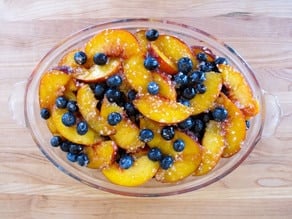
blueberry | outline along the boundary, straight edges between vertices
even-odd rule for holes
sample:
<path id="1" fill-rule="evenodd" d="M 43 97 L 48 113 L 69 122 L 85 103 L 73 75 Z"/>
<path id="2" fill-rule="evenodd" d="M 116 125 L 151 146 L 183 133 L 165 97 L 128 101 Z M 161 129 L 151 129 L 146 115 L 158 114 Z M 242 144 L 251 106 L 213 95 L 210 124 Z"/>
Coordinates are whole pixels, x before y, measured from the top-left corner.
<path id="1" fill-rule="evenodd" d="M 199 66 L 199 69 L 204 72 L 209 72 L 215 70 L 215 65 L 213 63 L 207 62 L 201 62 Z"/>
<path id="2" fill-rule="evenodd" d="M 152 130 L 148 129 L 141 129 L 139 135 L 139 139 L 144 142 L 146 143 L 151 141 L 154 137 L 154 134 Z"/>
<path id="3" fill-rule="evenodd" d="M 165 156 L 161 159 L 160 163 L 160 167 L 165 170 L 169 169 L 173 164 L 174 161 L 172 157 L 168 155 L 166 156 Z"/>
<path id="4" fill-rule="evenodd" d="M 86 63 L 87 59 L 87 55 L 82 51 L 79 51 L 74 54 L 74 59 L 77 64 L 82 65 Z"/>
<path id="5" fill-rule="evenodd" d="M 46 120 L 50 118 L 51 114 L 50 116 L 50 111 L 46 108 L 42 108 L 40 112 L 41 117 Z"/>
<path id="6" fill-rule="evenodd" d="M 109 114 L 107 118 L 108 123 L 112 126 L 113 126 L 117 125 L 120 121 L 121 123 L 122 118 L 121 114 L 117 112 L 113 112 Z"/>
<path id="7" fill-rule="evenodd" d="M 75 115 L 71 112 L 67 112 L 63 114 L 62 118 L 62 122 L 65 126 L 69 127 L 74 125 L 76 123 L 76 119 Z"/>
<path id="8" fill-rule="evenodd" d="M 225 120 L 227 118 L 228 114 L 227 110 L 223 107 L 216 107 L 212 112 L 213 119 L 216 121 L 221 122 Z"/>
<path id="9" fill-rule="evenodd" d="M 202 83 L 203 82 L 206 80 L 205 73 L 201 71 L 194 71 L 189 75 L 189 79 L 188 80 L 190 84 Z"/>
<path id="10" fill-rule="evenodd" d="M 198 115 L 198 118 L 202 120 L 204 123 L 208 123 L 211 119 L 212 118 L 212 114 L 210 113 L 202 113 Z"/>
<path id="11" fill-rule="evenodd" d="M 57 107 L 57 108 L 61 108 L 62 109 L 66 108 L 67 104 L 68 101 L 66 97 L 62 96 L 58 96 L 60 97 L 57 97 L 55 103 Z"/>
<path id="12" fill-rule="evenodd" d="M 119 166 L 123 169 L 128 169 L 133 165 L 134 161 L 133 157 L 130 155 L 126 155 L 128 154 L 121 156 L 120 160 L 119 161 Z"/>
<path id="13" fill-rule="evenodd" d="M 73 154 L 69 152 L 68 154 L 67 152 L 67 159 L 72 162 L 76 162 L 77 160 L 78 155 L 77 154 Z"/>
<path id="14" fill-rule="evenodd" d="M 204 84 L 200 83 L 198 85 L 197 83 L 195 87 L 196 93 L 202 94 L 206 92 L 206 86 Z"/>
<path id="15" fill-rule="evenodd" d="M 181 139 L 178 139 L 174 141 L 173 146 L 173 147 L 176 152 L 180 152 L 184 150 L 185 146 L 185 142 Z"/>
<path id="16" fill-rule="evenodd" d="M 117 102 L 115 103 L 119 102 L 122 96 L 122 94 L 119 90 L 115 89 L 108 89 L 105 94 L 106 98 L 107 96 L 108 101 L 112 103 L 113 102 Z"/>
<path id="17" fill-rule="evenodd" d="M 177 64 L 178 68 L 179 71 L 185 73 L 189 73 L 193 68 L 193 64 L 191 59 L 187 57 L 183 57 L 179 59 Z"/>
<path id="18" fill-rule="evenodd" d="M 190 107 L 191 106 L 190 101 L 182 97 L 180 97 L 178 101 L 180 103 L 188 107 Z"/>
<path id="19" fill-rule="evenodd" d="M 246 120 L 246 129 L 249 129 L 250 127 L 250 121 L 248 120 Z"/>
<path id="20" fill-rule="evenodd" d="M 203 131 L 205 126 L 205 123 L 200 119 L 195 119 L 193 120 L 193 124 L 192 131 L 195 133 L 199 133 Z"/>
<path id="21" fill-rule="evenodd" d="M 66 108 L 67 106 L 68 111 L 72 112 L 73 113 L 78 111 L 79 109 L 77 105 L 77 102 L 72 100 L 69 100 L 67 103 Z"/>
<path id="22" fill-rule="evenodd" d="M 222 57 L 218 57 L 215 59 L 215 63 L 216 65 L 221 64 L 228 64 L 228 62 L 226 58 Z"/>
<path id="23" fill-rule="evenodd" d="M 114 76 L 110 76 L 106 81 L 106 83 L 109 87 L 113 88 L 116 88 L 120 86 L 122 84 L 122 80 L 121 76 L 117 75 L 112 75 Z"/>
<path id="24" fill-rule="evenodd" d="M 107 62 L 108 58 L 106 54 L 102 53 L 96 53 L 93 58 L 94 63 L 98 65 L 105 65 Z"/>
<path id="25" fill-rule="evenodd" d="M 124 108 L 126 112 L 129 117 L 132 116 L 134 116 L 138 113 L 137 112 L 136 108 L 135 108 L 133 103 L 131 103 L 127 102 L 126 104 L 125 102 Z"/>
<path id="26" fill-rule="evenodd" d="M 80 154 L 83 150 L 83 146 L 78 144 L 72 143 L 71 143 L 69 148 L 69 152 L 73 154 Z"/>
<path id="27" fill-rule="evenodd" d="M 196 56 L 198 61 L 202 62 L 203 61 L 207 61 L 207 55 L 205 53 L 201 52 L 196 55 L 198 56 Z"/>
<path id="28" fill-rule="evenodd" d="M 155 29 L 150 29 L 146 31 L 145 35 L 147 39 L 147 40 L 152 41 L 156 40 L 159 36 L 159 32 Z"/>
<path id="29" fill-rule="evenodd" d="M 178 127 L 185 130 L 191 129 L 193 127 L 194 123 L 193 119 L 190 117 L 185 120 L 179 123 L 178 122 Z"/>
<path id="30" fill-rule="evenodd" d="M 158 65 L 158 61 L 153 57 L 149 56 L 144 60 L 144 67 L 149 70 L 153 70 L 157 68 L 159 64 Z"/>
<path id="31" fill-rule="evenodd" d="M 132 89 L 133 90 L 129 90 L 127 94 L 127 97 L 129 101 L 133 101 L 136 97 L 137 93 L 137 91 L 136 91 Z"/>
<path id="32" fill-rule="evenodd" d="M 77 123 L 77 126 L 76 130 L 77 128 L 77 133 L 80 135 L 85 135 L 88 131 L 88 124 L 84 121 L 79 121 L 81 122 Z"/>
<path id="33" fill-rule="evenodd" d="M 176 88 L 179 88 L 187 85 L 188 83 L 188 76 L 182 72 L 180 72 L 174 76 L 174 80 Z"/>
<path id="34" fill-rule="evenodd" d="M 162 153 L 160 149 L 156 147 L 151 148 L 148 152 L 148 158 L 153 161 L 157 161 L 161 160 L 163 156 L 162 157 Z"/>
<path id="35" fill-rule="evenodd" d="M 69 152 L 69 147 L 70 149 L 71 142 L 67 141 L 63 141 L 60 146 L 60 149 L 65 152 Z"/>
<path id="36" fill-rule="evenodd" d="M 53 147 L 57 147 L 61 145 L 62 141 L 62 138 L 59 136 L 53 136 L 50 141 L 50 142 Z"/>
<path id="37" fill-rule="evenodd" d="M 78 156 L 77 154 L 77 161 L 80 166 L 87 166 L 87 165 L 89 162 L 88 156 L 86 154 L 82 153 L 81 152 Z"/>
<path id="38" fill-rule="evenodd" d="M 149 82 L 147 88 L 148 92 L 152 95 L 154 95 L 158 94 L 159 90 L 160 90 L 159 85 L 155 82 L 151 81 L 153 82 Z"/>
<path id="39" fill-rule="evenodd" d="M 183 97 L 189 100 L 193 98 L 194 96 L 195 98 L 196 93 L 196 89 L 193 87 L 187 87 L 183 90 L 182 95 Z"/>
<path id="40" fill-rule="evenodd" d="M 169 140 L 173 139 L 173 138 L 175 134 L 175 130 L 173 126 L 166 126 L 162 128 L 161 131 L 161 135 L 165 140 Z"/>

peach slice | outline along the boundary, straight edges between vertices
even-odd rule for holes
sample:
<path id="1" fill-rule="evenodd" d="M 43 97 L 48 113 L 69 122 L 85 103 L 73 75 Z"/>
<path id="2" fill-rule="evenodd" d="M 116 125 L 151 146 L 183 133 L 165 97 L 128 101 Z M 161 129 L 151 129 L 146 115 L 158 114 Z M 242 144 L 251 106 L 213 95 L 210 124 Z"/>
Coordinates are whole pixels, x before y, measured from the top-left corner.
<path id="1" fill-rule="evenodd" d="M 88 62 L 93 64 L 93 56 L 97 53 L 104 53 L 110 57 L 120 57 L 124 59 L 131 57 L 140 53 L 140 47 L 138 42 L 136 38 L 133 34 L 128 31 L 119 29 L 106 29 L 97 34 L 89 40 L 85 46 L 85 53 L 87 54 Z"/>
<path id="2" fill-rule="evenodd" d="M 79 51 L 81 51 L 83 50 L 75 49 L 65 54 L 58 63 L 58 66 L 67 66 L 72 68 L 73 69 L 80 67 L 80 65 L 75 62 L 74 57 L 75 53 Z"/>
<path id="3" fill-rule="evenodd" d="M 101 136 L 90 128 L 89 128 L 88 132 L 84 135 L 80 135 L 78 134 L 76 129 L 76 125 L 69 127 L 65 126 L 62 122 L 62 118 L 63 114 L 68 111 L 65 109 L 59 109 L 55 107 L 54 107 L 52 111 L 52 118 L 58 133 L 65 138 L 70 141 L 79 144 L 86 145 L 86 146 L 95 144 L 102 141 L 103 140 Z"/>
<path id="4" fill-rule="evenodd" d="M 153 82 L 154 81 L 158 84 L 159 88 L 159 95 L 173 101 L 176 101 L 176 96 L 177 96 L 174 84 L 172 83 L 170 78 L 165 74 L 161 73 L 157 73 L 153 72 L 152 74 L 153 78 Z"/>
<path id="5" fill-rule="evenodd" d="M 185 143 L 185 147 L 183 151 L 179 153 L 177 151 L 178 155 L 173 164 L 169 169 L 165 170 L 161 168 L 160 167 L 155 177 L 157 180 L 162 182 L 169 183 L 177 182 L 184 179 L 192 174 L 197 169 L 201 162 L 202 156 L 201 147 L 194 138 L 193 138 L 189 135 L 185 133 L 177 130 L 173 141 L 177 139 L 182 139 Z"/>
<path id="6" fill-rule="evenodd" d="M 207 58 L 208 63 L 209 62 L 211 62 L 215 61 L 216 55 L 214 54 L 213 53 L 209 48 L 201 46 L 191 46 L 191 50 L 196 58 L 197 54 L 202 53 L 206 54 Z"/>
<path id="7" fill-rule="evenodd" d="M 115 128 L 109 125 L 106 120 L 102 117 L 101 118 L 100 113 L 96 106 L 97 106 L 98 101 L 95 97 L 93 92 L 88 84 L 86 84 L 79 89 L 77 93 L 77 102 L 79 109 L 80 112 L 83 117 L 87 122 L 90 127 L 95 131 L 101 135 L 106 136 L 115 133 Z"/>
<path id="8" fill-rule="evenodd" d="M 223 152 L 225 146 L 224 141 L 224 137 L 222 131 L 221 123 L 211 120 L 208 124 L 202 140 L 202 159 L 201 163 L 195 173 L 195 175 L 202 175 L 206 174 L 212 170 L 216 165 L 219 161 Z"/>
<path id="9" fill-rule="evenodd" d="M 232 67 L 232 66 L 220 64 L 218 67 L 219 71 L 222 72 L 223 82 L 226 87 L 228 90 L 228 96 L 233 103 L 242 111 L 247 118 L 255 116 L 259 111 L 259 104 L 255 98 L 254 98 L 251 90 L 248 84 L 243 75 Z"/>
<path id="10" fill-rule="evenodd" d="M 157 40 L 154 41 L 150 43 L 150 53 L 155 57 L 156 57 L 160 65 L 160 69 L 165 72 L 169 74 L 175 74 L 178 72 L 177 65 L 178 60 L 183 57 L 187 57 L 191 59 L 195 67 L 198 63 L 197 61 L 194 57 L 191 50 L 190 49 L 183 41 L 173 36 L 164 35 L 160 35 Z"/>
<path id="11" fill-rule="evenodd" d="M 126 117 L 122 107 L 120 107 L 115 103 L 111 103 L 106 99 L 108 98 L 104 98 L 101 108 L 100 113 L 100 114 L 107 122 L 107 118 L 110 113 L 115 112 L 120 113 L 122 116 L 122 120 L 117 125 L 113 126 L 115 129 L 115 134 L 111 135 L 110 136 L 111 139 L 115 141 L 118 146 L 129 151 L 135 151 L 140 148 L 142 148 L 146 145 L 141 141 L 140 142 L 139 135 L 140 131 L 138 127 L 128 118 Z"/>
<path id="12" fill-rule="evenodd" d="M 246 127 L 245 118 L 241 110 L 237 108 L 237 106 L 227 97 L 222 93 L 221 93 L 216 102 L 224 107 L 225 107 L 228 112 L 228 116 L 227 119 L 224 123 L 223 128 L 225 140 L 225 148 L 223 152 L 222 157 L 229 157 L 233 155 L 239 151 L 240 150 L 244 140 L 246 136 Z"/>
<path id="13" fill-rule="evenodd" d="M 114 162 L 114 159 L 116 154 L 117 148 L 116 144 L 112 141 L 108 140 L 110 141 L 104 141 L 97 144 L 93 145 L 89 147 L 85 147 L 84 150 L 88 157 L 90 162 L 89 163 L 87 166 L 89 168 L 98 169 L 107 167 Z"/>
<path id="14" fill-rule="evenodd" d="M 51 116 L 50 118 L 46 120 L 46 123 L 48 128 L 53 135 L 57 135 L 58 133 L 58 131 L 52 118 Z"/>
<path id="15" fill-rule="evenodd" d="M 58 96 L 62 95 L 65 90 L 65 87 L 68 82 L 71 78 L 71 76 L 61 71 L 54 70 L 46 72 L 40 79 L 39 92 L 39 99 L 40 107 L 42 108 L 46 108 L 50 109 L 55 103 L 55 101 Z"/>
<path id="16" fill-rule="evenodd" d="M 194 98 L 190 100 L 190 104 L 193 109 L 193 114 L 195 115 L 203 112 L 208 110 L 209 109 L 213 106 L 216 99 L 218 97 L 222 87 L 222 78 L 220 73 L 211 72 L 207 72 L 209 73 L 206 73 L 206 80 L 204 84 L 206 88 L 206 92 L 202 94 L 197 94 Z"/>
<path id="17" fill-rule="evenodd" d="M 134 34 L 136 38 L 137 39 L 140 46 L 140 49 L 143 55 L 146 55 L 148 50 L 149 41 L 146 38 L 146 30 L 138 30 L 138 31 L 134 33 L 136 34 Z"/>
<path id="18" fill-rule="evenodd" d="M 107 168 L 103 168 L 102 172 L 107 179 L 111 182 L 118 185 L 125 186 L 133 187 L 134 186 L 138 186 L 143 184 L 150 180 L 154 176 L 157 171 L 159 167 L 159 163 L 149 160 L 147 156 L 141 156 L 135 160 L 133 166 L 128 169 L 124 169 L 120 168 L 118 164 L 114 163 Z"/>
<path id="19" fill-rule="evenodd" d="M 169 124 L 181 122 L 182 121 L 189 117 L 192 113 L 192 109 L 186 106 L 175 101 L 169 100 L 165 98 L 156 95 L 144 94 L 146 95 L 141 95 L 134 100 L 133 102 L 137 109 L 145 116 L 153 120 L 161 123 L 165 123 Z"/>
<path id="20" fill-rule="evenodd" d="M 151 72 L 144 67 L 144 57 L 140 55 L 138 56 L 134 56 L 124 61 L 124 74 L 127 81 L 133 89 L 134 89 L 139 92 L 146 93 L 148 84 L 152 81 L 152 76 Z"/>

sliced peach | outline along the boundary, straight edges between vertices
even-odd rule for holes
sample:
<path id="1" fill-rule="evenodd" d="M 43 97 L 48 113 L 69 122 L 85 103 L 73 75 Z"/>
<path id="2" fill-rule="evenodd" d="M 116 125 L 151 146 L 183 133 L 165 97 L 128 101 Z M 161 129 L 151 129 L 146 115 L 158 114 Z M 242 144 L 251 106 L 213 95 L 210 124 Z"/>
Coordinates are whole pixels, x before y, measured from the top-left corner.
<path id="1" fill-rule="evenodd" d="M 58 131 L 52 118 L 51 116 L 50 118 L 46 120 L 46 123 L 48 128 L 53 135 L 59 134 L 58 133 Z"/>
<path id="2" fill-rule="evenodd" d="M 136 56 L 134 56 L 124 61 L 124 74 L 126 79 L 132 88 L 139 92 L 146 93 L 148 84 L 152 81 L 152 76 L 151 72 L 144 67 L 144 57 L 140 55 Z"/>
<path id="3" fill-rule="evenodd" d="M 228 112 L 228 116 L 226 122 L 225 120 L 223 128 L 224 130 L 225 144 L 225 148 L 222 155 L 224 157 L 229 157 L 233 155 L 239 151 L 240 150 L 244 140 L 246 136 L 246 127 L 245 118 L 241 110 L 227 97 L 222 93 L 221 93 L 216 102 L 220 105 L 224 106 Z"/>
<path id="4" fill-rule="evenodd" d="M 215 61 L 216 55 L 214 54 L 213 53 L 209 48 L 201 46 L 191 46 L 191 50 L 193 53 L 195 57 L 200 53 L 202 53 L 206 54 L 207 60 L 208 62 L 212 62 Z"/>
<path id="5" fill-rule="evenodd" d="M 128 169 L 124 169 L 120 168 L 118 164 L 114 163 L 107 168 L 103 168 L 102 172 L 107 179 L 113 183 L 118 185 L 125 186 L 133 187 L 134 186 L 138 186 L 143 184 L 150 180 L 154 176 L 157 171 L 159 167 L 159 163 L 149 160 L 147 156 L 141 156 L 135 160 L 133 166 Z"/>
<path id="6" fill-rule="evenodd" d="M 138 42 L 136 38 L 133 34 L 126 30 L 116 29 L 106 29 L 97 34 L 89 40 L 85 46 L 85 52 L 87 56 L 89 63 L 93 64 L 93 56 L 97 53 L 104 53 L 111 57 L 120 57 L 124 59 L 131 57 L 140 53 L 140 47 Z"/>
<path id="7" fill-rule="evenodd" d="M 122 120 L 118 124 L 114 126 L 116 132 L 112 135 L 110 135 L 110 138 L 115 141 L 117 145 L 124 149 L 128 151 L 135 151 L 139 149 L 140 148 L 144 147 L 144 143 L 139 139 L 139 135 L 140 131 L 138 127 L 128 118 L 126 117 L 122 107 L 120 107 L 115 103 L 111 103 L 106 99 L 108 98 L 104 98 L 101 108 L 100 113 L 100 114 L 107 122 L 108 115 L 113 112 L 116 112 L 121 114 L 122 116 Z"/>
<path id="8" fill-rule="evenodd" d="M 147 53 L 149 42 L 146 37 L 145 32 L 146 34 L 146 30 L 138 30 L 134 35 L 136 36 L 136 40 L 137 39 L 140 46 L 140 51 L 141 49 L 142 54 L 146 55 Z"/>
<path id="9" fill-rule="evenodd" d="M 121 61 L 120 60 L 116 58 L 113 58 L 109 60 L 109 62 L 104 65 L 94 65 L 88 69 L 84 68 L 77 68 L 74 70 L 73 77 L 74 77 L 79 80 L 87 82 L 95 82 L 104 80 L 110 76 L 116 73 L 120 70 L 121 65 Z"/>
<path id="10" fill-rule="evenodd" d="M 150 47 L 150 51 L 153 55 L 153 56 L 157 58 L 160 65 L 160 69 L 165 72 L 171 74 L 175 74 L 178 72 L 177 65 L 179 59 L 183 57 L 187 57 L 191 59 L 193 63 L 194 67 L 195 66 L 197 65 L 197 61 L 194 57 L 191 50 L 190 49 L 186 44 L 186 43 L 176 37 L 167 35 L 160 35 L 157 40 L 151 42 Z"/>
<path id="11" fill-rule="evenodd" d="M 67 66 L 72 68 L 73 69 L 80 67 L 80 65 L 75 62 L 74 57 L 75 53 L 79 51 L 80 51 L 82 50 L 75 49 L 65 54 L 58 63 L 58 66 Z"/>
<path id="12" fill-rule="evenodd" d="M 177 182 L 184 179 L 192 174 L 197 169 L 201 162 L 202 156 L 201 147 L 194 138 L 185 133 L 180 131 L 176 131 L 175 138 L 171 141 L 175 141 L 176 139 L 180 139 L 184 141 L 185 143 L 185 147 L 183 151 L 179 153 L 175 160 L 173 164 L 169 169 L 165 170 L 161 168 L 158 171 L 155 177 L 159 181 L 169 183 Z"/>
<path id="13" fill-rule="evenodd" d="M 221 123 L 212 120 L 208 122 L 202 141 L 202 159 L 201 163 L 195 173 L 195 175 L 203 175 L 208 173 L 209 172 L 216 166 L 220 159 L 223 152 L 225 146 L 224 142 L 224 138 L 222 130 Z"/>
<path id="14" fill-rule="evenodd" d="M 109 125 L 105 119 L 101 116 L 99 111 L 97 108 L 98 101 L 95 97 L 94 93 L 93 92 L 88 84 L 86 84 L 80 88 L 77 93 L 77 103 L 81 114 L 91 128 L 98 133 L 105 136 L 108 135 L 115 133 L 115 129 L 114 127 Z"/>
<path id="15" fill-rule="evenodd" d="M 172 83 L 170 78 L 166 75 L 162 73 L 157 73 L 153 72 L 152 74 L 153 78 L 153 82 L 154 81 L 158 84 L 159 88 L 159 95 L 166 98 L 170 100 L 176 101 L 176 92 L 174 84 Z"/>
<path id="16" fill-rule="evenodd" d="M 62 95 L 65 90 L 65 87 L 68 82 L 71 78 L 71 76 L 61 71 L 54 70 L 46 72 L 40 79 L 39 92 L 39 99 L 40 107 L 42 108 L 46 108 L 50 109 L 55 103 L 55 101 L 58 96 Z"/>
<path id="17" fill-rule="evenodd" d="M 97 144 L 93 145 L 89 147 L 85 147 L 84 150 L 84 151 L 87 155 L 89 159 L 89 164 L 86 166 L 89 168 L 98 169 L 107 167 L 114 162 L 115 155 L 117 150 L 117 148 L 116 144 L 112 141 L 104 141 Z"/>
<path id="18" fill-rule="evenodd" d="M 258 102 L 253 96 L 251 89 L 248 84 L 243 75 L 232 67 L 232 66 L 220 64 L 218 67 L 219 71 L 222 72 L 223 82 L 226 87 L 228 90 L 228 96 L 233 103 L 243 112 L 246 117 L 252 117 L 256 115 L 259 111 L 259 104 Z"/>
<path id="19" fill-rule="evenodd" d="M 181 122 L 182 121 L 189 117 L 192 113 L 192 109 L 175 101 L 169 100 L 159 96 L 155 95 L 145 94 L 146 95 L 141 95 L 134 100 L 133 102 L 136 107 L 142 114 L 148 118 L 161 123 L 165 123 L 169 124 Z"/>
<path id="20" fill-rule="evenodd" d="M 193 114 L 195 115 L 203 112 L 208 110 L 209 109 L 213 106 L 216 99 L 218 97 L 222 87 L 222 78 L 220 73 L 211 72 L 207 72 L 209 73 L 206 73 L 206 80 L 204 84 L 206 88 L 206 92 L 202 94 L 197 94 L 194 98 L 190 100 L 190 104 L 193 109 Z"/>
<path id="21" fill-rule="evenodd" d="M 54 122 L 56 128 L 58 132 L 62 136 L 68 140 L 75 143 L 85 145 L 92 145 L 102 141 L 103 140 L 101 136 L 90 128 L 89 128 L 88 132 L 84 135 L 79 135 L 76 128 L 76 125 L 69 127 L 65 126 L 62 122 L 62 118 L 63 114 L 68 111 L 65 109 L 59 109 L 55 107 L 54 107 L 52 111 L 52 118 Z"/>

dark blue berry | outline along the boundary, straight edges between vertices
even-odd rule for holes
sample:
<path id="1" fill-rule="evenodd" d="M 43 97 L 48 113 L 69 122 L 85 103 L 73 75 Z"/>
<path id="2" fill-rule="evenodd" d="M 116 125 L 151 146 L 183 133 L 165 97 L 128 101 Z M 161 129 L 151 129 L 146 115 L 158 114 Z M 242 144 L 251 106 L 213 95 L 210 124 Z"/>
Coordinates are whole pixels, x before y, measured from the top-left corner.
<path id="1" fill-rule="evenodd" d="M 124 108 L 126 112 L 129 117 L 132 116 L 134 116 L 138 113 L 137 112 L 136 108 L 135 108 L 133 103 L 131 103 L 127 102 L 126 104 L 125 102 Z"/>
<path id="2" fill-rule="evenodd" d="M 87 59 L 87 58 L 86 54 L 82 51 L 79 51 L 74 54 L 74 59 L 77 64 L 82 65 L 86 63 Z"/>
<path id="3" fill-rule="evenodd" d="M 195 119 L 193 120 L 193 124 L 192 131 L 195 133 L 199 133 L 203 131 L 205 126 L 204 122 L 200 119 Z"/>
<path id="4" fill-rule="evenodd" d="M 63 141 L 60 146 L 61 150 L 65 152 L 69 152 L 70 147 L 71 143 L 72 142 L 67 141 Z"/>
<path id="5" fill-rule="evenodd" d="M 71 112 L 67 112 L 63 114 L 62 118 L 62 122 L 65 126 L 69 127 L 74 125 L 76 123 L 76 119 L 75 115 Z"/>
<path id="6" fill-rule="evenodd" d="M 72 162 L 76 162 L 77 160 L 78 155 L 77 154 L 73 154 L 69 152 L 67 154 L 67 159 Z"/>
<path id="7" fill-rule="evenodd" d="M 179 123 L 178 122 L 178 126 L 181 130 L 182 129 L 186 130 L 191 129 L 194 124 L 194 122 L 192 118 L 190 117 L 185 120 Z"/>
<path id="8" fill-rule="evenodd" d="M 250 127 L 250 120 L 246 120 L 246 129 L 249 129 Z"/>
<path id="9" fill-rule="evenodd" d="M 137 92 L 138 91 L 136 91 L 132 89 L 133 90 L 129 90 L 127 94 L 127 97 L 130 102 L 134 100 L 136 98 Z"/>
<path id="10" fill-rule="evenodd" d="M 147 39 L 147 40 L 152 41 L 156 40 L 159 36 L 159 34 L 158 30 L 154 29 L 150 29 L 146 31 L 145 35 Z"/>
<path id="11" fill-rule="evenodd" d="M 202 62 L 203 61 L 207 61 L 207 55 L 205 53 L 201 52 L 196 55 L 198 56 L 196 56 L 198 61 Z"/>
<path id="12" fill-rule="evenodd" d="M 119 87 L 122 83 L 122 79 L 121 76 L 117 75 L 112 75 L 114 76 L 110 76 L 106 81 L 106 85 L 107 83 L 108 87 L 115 88 Z"/>
<path id="13" fill-rule="evenodd" d="M 46 108 L 42 108 L 40 112 L 41 117 L 46 120 L 50 118 L 51 114 L 50 116 L 50 111 Z"/>
<path id="14" fill-rule="evenodd" d="M 108 101 L 112 103 L 112 102 L 116 102 L 116 103 L 120 101 L 122 97 L 122 94 L 119 90 L 115 89 L 108 89 L 105 94 L 106 98 L 107 96 Z"/>
<path id="15" fill-rule="evenodd" d="M 62 138 L 59 136 L 53 136 L 50 141 L 50 142 L 53 147 L 57 147 L 61 145 L 62 141 Z"/>
<path id="16" fill-rule="evenodd" d="M 150 70 L 150 71 L 155 69 L 157 68 L 159 64 L 158 61 L 153 57 L 149 56 L 145 58 L 144 63 L 144 67 L 149 70 Z"/>
<path id="17" fill-rule="evenodd" d="M 66 108 L 67 104 L 68 101 L 66 97 L 62 96 L 58 96 L 60 97 L 57 97 L 55 103 L 57 107 L 62 109 Z"/>
<path id="18" fill-rule="evenodd" d="M 180 97 L 178 101 L 180 103 L 188 107 L 190 107 L 191 106 L 190 101 L 182 97 Z"/>
<path id="19" fill-rule="evenodd" d="M 228 64 L 228 62 L 226 58 L 222 57 L 218 57 L 215 59 L 215 63 L 216 65 L 221 64 Z"/>
<path id="20" fill-rule="evenodd" d="M 169 140 L 173 139 L 175 134 L 175 130 L 173 126 L 166 126 L 162 128 L 161 131 L 161 135 L 165 140 Z"/>
<path id="21" fill-rule="evenodd" d="M 164 156 L 160 161 L 160 167 L 165 170 L 169 169 L 173 164 L 174 161 L 172 157 L 168 155 L 166 156 Z"/>
<path id="22" fill-rule="evenodd" d="M 80 135 L 85 135 L 88 131 L 88 124 L 84 121 L 79 121 L 81 122 L 77 123 L 77 126 L 76 130 L 77 128 L 77 133 Z"/>
<path id="23" fill-rule="evenodd" d="M 201 62 L 199 66 L 200 71 L 207 72 L 209 72 L 215 70 L 215 65 L 213 63 L 207 62 Z"/>
<path id="24" fill-rule="evenodd" d="M 69 100 L 66 106 L 68 110 L 69 111 L 73 113 L 73 112 L 77 112 L 79 109 L 76 101 L 70 100 Z"/>
<path id="25" fill-rule="evenodd" d="M 196 93 L 196 89 L 193 87 L 186 87 L 182 92 L 182 96 L 187 99 L 189 100 L 193 98 L 194 96 L 195 98 Z"/>
<path id="26" fill-rule="evenodd" d="M 96 53 L 93 58 L 94 63 L 98 65 L 105 65 L 107 62 L 108 58 L 106 54 L 102 53 Z"/>
<path id="27" fill-rule="evenodd" d="M 206 86 L 204 84 L 200 83 L 198 85 L 197 83 L 195 87 L 196 93 L 202 94 L 206 92 Z"/>
<path id="28" fill-rule="evenodd" d="M 188 84 L 188 76 L 182 72 L 180 72 L 174 76 L 175 87 L 178 88 L 185 86 Z"/>
<path id="29" fill-rule="evenodd" d="M 148 86 L 147 87 L 148 92 L 153 95 L 159 94 L 158 93 L 160 89 L 159 86 L 156 82 L 151 81 L 153 82 L 149 82 Z"/>
<path id="30" fill-rule="evenodd" d="M 153 161 L 157 161 L 161 160 L 163 156 L 161 150 L 159 148 L 155 147 L 151 148 L 148 152 L 148 158 Z"/>
<path id="31" fill-rule="evenodd" d="M 190 84 L 202 83 L 203 82 L 206 80 L 205 73 L 201 71 L 196 71 L 192 72 L 189 76 L 189 80 L 188 80 Z"/>
<path id="32" fill-rule="evenodd" d="M 148 129 L 141 129 L 139 135 L 139 139 L 144 142 L 146 143 L 151 141 L 154 137 L 154 134 L 152 130 Z"/>
<path id="33" fill-rule="evenodd" d="M 109 114 L 107 118 L 108 123 L 112 126 L 113 126 L 117 125 L 120 121 L 121 123 L 122 118 L 121 114 L 117 112 L 113 112 Z"/>
<path id="34" fill-rule="evenodd" d="M 123 169 L 128 169 L 133 165 L 134 161 L 133 157 L 130 155 L 126 155 L 128 154 L 121 156 L 120 160 L 119 161 L 119 166 Z"/>
<path id="35" fill-rule="evenodd" d="M 88 156 L 86 154 L 82 153 L 81 152 L 78 156 L 77 154 L 77 161 L 80 166 L 87 166 L 87 165 L 89 162 Z"/>
<path id="36" fill-rule="evenodd" d="M 69 152 L 73 154 L 80 154 L 83 150 L 83 146 L 78 144 L 71 143 L 69 148 Z"/>
<path id="37" fill-rule="evenodd" d="M 193 69 L 193 64 L 191 59 L 187 57 L 183 57 L 179 59 L 177 64 L 178 68 L 179 71 L 187 74 L 188 73 Z"/>
<path id="38" fill-rule="evenodd" d="M 176 152 L 180 152 L 184 150 L 185 146 L 185 142 L 181 139 L 178 139 L 174 141 L 173 146 L 173 147 Z"/>
<path id="39" fill-rule="evenodd" d="M 221 122 L 225 120 L 227 118 L 228 114 L 227 110 L 223 107 L 216 107 L 212 112 L 213 119 L 216 121 Z"/>
<path id="40" fill-rule="evenodd" d="M 96 99 L 100 100 L 103 99 L 105 91 L 106 91 L 106 86 L 103 84 L 96 84 L 96 86 L 94 88 L 94 92 Z"/>

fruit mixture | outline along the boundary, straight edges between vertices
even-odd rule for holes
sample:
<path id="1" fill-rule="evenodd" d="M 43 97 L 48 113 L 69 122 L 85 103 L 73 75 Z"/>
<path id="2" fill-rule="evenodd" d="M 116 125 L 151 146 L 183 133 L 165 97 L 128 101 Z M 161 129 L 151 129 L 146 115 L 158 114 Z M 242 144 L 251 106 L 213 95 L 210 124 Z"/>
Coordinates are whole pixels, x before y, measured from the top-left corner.
<path id="1" fill-rule="evenodd" d="M 191 47 L 175 36 L 163 34 L 154 29 L 138 30 L 134 33 L 121 29 L 106 29 L 92 37 L 83 47 L 69 52 L 63 56 L 56 66 L 42 75 L 39 87 L 40 116 L 45 119 L 52 136 L 50 144 L 65 152 L 68 160 L 88 168 L 97 169 L 112 183 L 124 186 L 138 186 L 152 179 L 165 183 L 178 182 L 190 176 L 200 176 L 208 173 L 214 169 L 221 158 L 231 157 L 239 151 L 245 139 L 250 119 L 259 112 L 259 105 L 243 75 L 230 65 L 226 58 L 216 56 L 210 49 L 196 45 Z"/>

